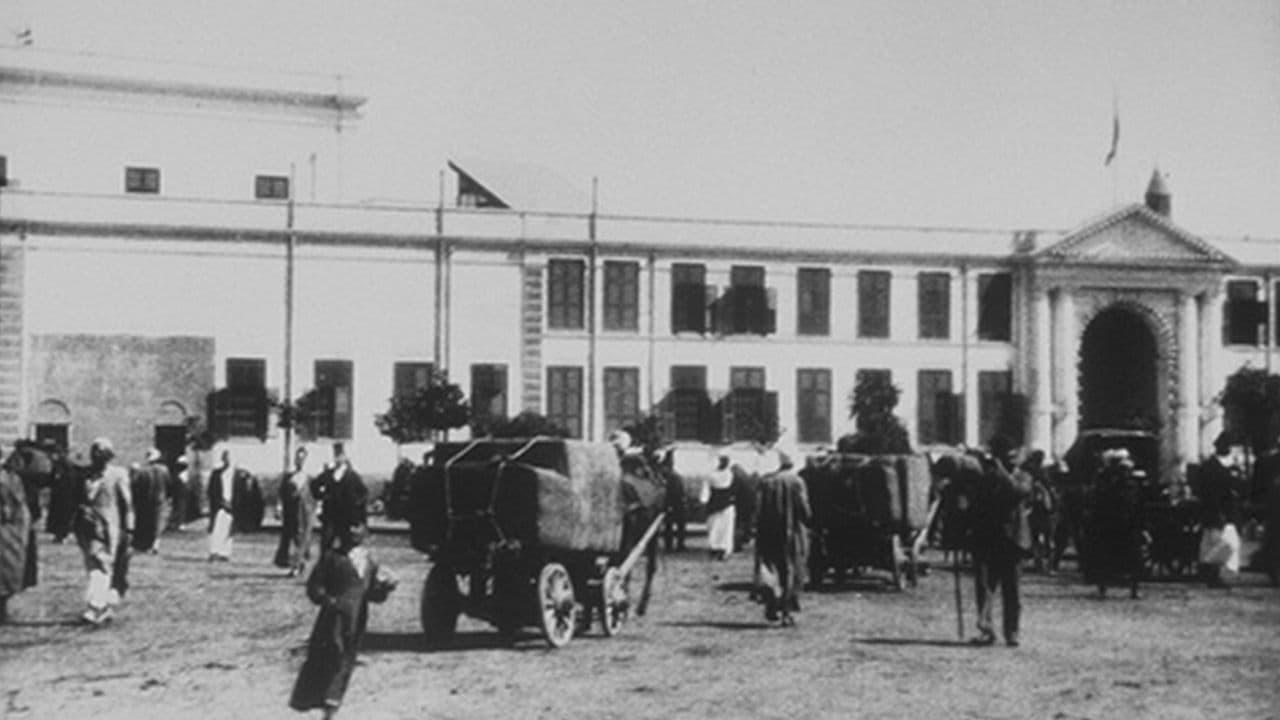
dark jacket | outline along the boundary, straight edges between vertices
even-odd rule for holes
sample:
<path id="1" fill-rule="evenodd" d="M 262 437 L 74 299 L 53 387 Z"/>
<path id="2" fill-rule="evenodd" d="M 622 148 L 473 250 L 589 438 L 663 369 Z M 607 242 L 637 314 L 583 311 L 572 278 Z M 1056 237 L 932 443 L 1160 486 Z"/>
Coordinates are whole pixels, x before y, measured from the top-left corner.
<path id="1" fill-rule="evenodd" d="M 350 527 L 365 525 L 367 521 L 368 490 L 359 474 L 349 464 L 340 478 L 335 479 L 334 469 L 327 469 L 311 481 L 312 494 L 320 505 L 322 551 L 333 547 L 337 538 Z"/>

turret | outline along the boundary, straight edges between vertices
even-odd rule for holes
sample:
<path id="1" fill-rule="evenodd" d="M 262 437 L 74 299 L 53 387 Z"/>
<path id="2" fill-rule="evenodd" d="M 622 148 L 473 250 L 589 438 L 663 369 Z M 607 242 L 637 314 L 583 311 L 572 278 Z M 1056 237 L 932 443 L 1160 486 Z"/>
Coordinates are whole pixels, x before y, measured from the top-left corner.
<path id="1" fill-rule="evenodd" d="M 1154 171 L 1145 194 L 1145 205 L 1154 212 L 1166 218 L 1171 218 L 1171 196 L 1163 176 L 1157 167 Z"/>

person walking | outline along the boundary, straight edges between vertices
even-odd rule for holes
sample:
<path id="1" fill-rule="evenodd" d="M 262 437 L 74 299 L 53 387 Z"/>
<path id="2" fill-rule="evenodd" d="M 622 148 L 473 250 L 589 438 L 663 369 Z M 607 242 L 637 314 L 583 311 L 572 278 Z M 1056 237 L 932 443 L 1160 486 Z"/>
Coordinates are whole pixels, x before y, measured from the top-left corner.
<path id="1" fill-rule="evenodd" d="M 136 527 L 132 542 L 132 549 L 154 555 L 159 552 L 160 533 L 166 526 L 168 511 L 168 499 L 170 480 L 168 468 L 164 465 L 159 449 L 151 448 L 146 453 L 145 464 L 136 469 L 132 474 L 131 489 L 135 506 Z"/>
<path id="2" fill-rule="evenodd" d="M 706 523 L 710 552 L 713 559 L 726 560 L 734 551 L 736 515 L 734 502 L 733 474 L 730 468 L 730 458 L 725 455 L 720 455 L 717 462 L 717 468 L 704 478 L 699 500 L 706 506 Z"/>
<path id="3" fill-rule="evenodd" d="M 0 625 L 8 621 L 8 602 L 11 597 L 29 586 L 31 572 L 28 567 L 31 557 L 28 546 L 31 541 L 33 523 L 22 478 L 5 467 L 0 469 Z"/>
<path id="4" fill-rule="evenodd" d="M 90 448 L 90 463 L 84 479 L 74 523 L 76 537 L 81 550 L 87 576 L 86 599 L 87 608 L 81 617 L 85 622 L 98 626 L 110 620 L 119 601 L 121 587 L 127 588 L 127 564 L 122 568 L 121 552 L 127 557 L 130 536 L 134 525 L 133 507 L 128 476 L 125 470 L 111 462 L 115 455 L 111 441 L 103 436 L 93 441 Z"/>
<path id="5" fill-rule="evenodd" d="M 367 525 L 367 509 L 368 491 L 361 477 L 351 465 L 342 443 L 333 443 L 333 461 L 321 474 L 311 481 L 312 494 L 320 505 L 320 521 L 321 553 L 336 547 L 341 534 L 348 528 Z"/>
<path id="6" fill-rule="evenodd" d="M 1020 565 L 1031 549 L 1027 502 L 1031 492 L 1031 479 L 1025 471 L 1017 467 L 1016 450 L 1008 440 L 995 437 L 988 446 L 992 456 L 984 459 L 984 472 L 969 502 L 969 542 L 974 570 L 978 636 L 972 642 L 977 645 L 992 645 L 995 641 L 993 609 L 996 592 L 1000 592 L 1002 611 L 1002 629 L 1005 642 L 1010 647 L 1018 647 L 1021 615 L 1020 584 Z"/>
<path id="7" fill-rule="evenodd" d="M 316 501 L 311 495 L 310 478 L 305 469 L 308 452 L 302 445 L 294 453 L 294 469 L 283 478 L 280 485 L 281 531 L 274 562 L 277 567 L 288 568 L 288 576 L 293 577 L 299 575 L 304 571 L 309 560 Z"/>
<path id="8" fill-rule="evenodd" d="M 365 631 L 369 602 L 384 602 L 396 585 L 395 578 L 379 567 L 365 545 L 368 535 L 367 527 L 362 525 L 343 529 L 335 534 L 336 549 L 324 551 L 307 581 L 307 597 L 320 608 L 308 641 L 307 656 L 296 679 L 289 701 L 289 707 L 302 713 L 316 708 L 323 710 L 325 719 L 334 717 L 342 703 L 356 664 L 359 647 Z"/>
<path id="9" fill-rule="evenodd" d="M 1200 517 L 1202 532 L 1199 553 L 1201 579 L 1211 588 L 1227 588 L 1223 575 L 1224 570 L 1232 574 L 1238 573 L 1240 565 L 1241 540 L 1238 531 L 1241 513 L 1241 493 L 1242 477 L 1234 455 L 1232 438 L 1224 432 L 1214 440 L 1214 454 L 1202 464 L 1197 494 L 1200 500 Z"/>
<path id="10" fill-rule="evenodd" d="M 780 620 L 783 626 L 795 625 L 792 613 L 800 611 L 799 597 L 807 577 L 808 535 L 812 515 L 805 484 L 787 462 L 777 471 L 764 476 L 757 489 L 754 582 L 756 589 L 755 596 L 764 604 L 766 620 Z"/>
<path id="11" fill-rule="evenodd" d="M 262 505 L 260 489 L 254 476 L 246 470 L 235 465 L 229 450 L 224 450 L 221 455 L 221 465 L 211 473 L 208 489 L 208 499 L 210 511 L 209 540 L 209 562 L 225 562 L 230 560 L 233 548 L 233 537 L 238 532 L 251 531 L 260 526 L 262 518 Z"/>

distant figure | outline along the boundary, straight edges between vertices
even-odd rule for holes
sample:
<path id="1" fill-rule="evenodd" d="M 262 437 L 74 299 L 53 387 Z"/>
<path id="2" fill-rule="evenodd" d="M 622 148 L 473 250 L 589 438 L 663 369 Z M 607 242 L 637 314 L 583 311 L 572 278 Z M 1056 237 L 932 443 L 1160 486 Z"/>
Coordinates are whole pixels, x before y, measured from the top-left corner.
<path id="1" fill-rule="evenodd" d="M 157 554 L 159 550 L 159 535 L 166 525 L 168 517 L 168 499 L 170 480 L 169 470 L 164 464 L 159 450 L 152 448 L 147 451 L 145 464 L 134 472 L 131 479 L 131 487 L 135 508 L 136 526 L 132 544 L 133 549 L 151 554 Z"/>
<path id="2" fill-rule="evenodd" d="M 50 454 L 54 461 L 53 473 L 50 479 L 49 503 L 47 511 L 45 528 L 53 537 L 55 543 L 61 544 L 72 534 L 74 518 L 76 514 L 78 490 L 81 480 L 71 462 L 65 449 L 51 443 Z"/>
<path id="3" fill-rule="evenodd" d="M 31 540 L 32 520 L 23 483 L 20 477 L 6 468 L 0 468 L 0 625 L 8 621 L 8 599 L 27 587 L 30 573 L 27 566 L 30 559 L 28 545 Z"/>
<path id="4" fill-rule="evenodd" d="M 1127 450 L 1121 448 L 1105 451 L 1102 456 L 1103 466 L 1094 482 L 1091 521 L 1088 525 L 1089 559 L 1085 566 L 1085 579 L 1097 586 L 1099 596 L 1104 598 L 1108 585 L 1116 582 L 1129 585 L 1131 599 L 1140 597 L 1139 587 L 1144 570 L 1143 551 L 1145 542 L 1143 516 L 1144 472 L 1136 468 Z"/>
<path id="5" fill-rule="evenodd" d="M 674 471 L 674 449 L 668 449 L 656 465 L 665 485 L 665 515 L 663 532 L 665 549 L 669 551 L 678 550 L 683 552 L 686 548 L 687 518 L 685 489 L 683 479 Z"/>
<path id="6" fill-rule="evenodd" d="M 1238 531 L 1241 515 L 1240 487 L 1242 483 L 1240 472 L 1232 451 L 1232 440 L 1225 432 L 1214 440 L 1214 455 L 1202 464 L 1198 492 L 1200 503 L 1202 532 L 1199 557 L 1201 577 L 1209 588 L 1227 588 L 1223 574 L 1224 570 L 1234 575 L 1239 571 L 1241 543 Z"/>
<path id="7" fill-rule="evenodd" d="M 85 622 L 97 626 L 109 621 L 121 596 L 120 589 L 127 586 L 127 557 L 134 520 L 129 480 L 125 469 L 110 463 L 114 456 L 113 445 L 107 437 L 93 440 L 90 449 L 90 464 L 87 471 L 74 524 L 78 543 L 82 551 L 87 577 L 86 597 L 88 606 L 82 617 Z"/>
<path id="8" fill-rule="evenodd" d="M 279 490 L 281 509 L 281 528 L 279 542 L 274 561 L 276 566 L 288 569 L 288 576 L 293 577 L 303 573 L 309 560 L 316 501 L 311 495 L 309 474 L 304 470 L 308 453 L 304 445 L 295 450 L 294 469 L 283 478 Z"/>
<path id="9" fill-rule="evenodd" d="M 718 459 L 716 469 L 705 478 L 700 494 L 700 501 L 705 505 L 707 514 L 706 522 L 710 552 L 713 558 L 719 560 L 725 560 L 733 553 L 736 517 L 734 498 L 733 474 L 730 468 L 730 458 L 722 454 Z"/>
<path id="10" fill-rule="evenodd" d="M 1006 644 L 1011 647 L 1018 647 L 1021 612 L 1020 587 L 1020 564 L 1031 548 L 1026 502 L 1031 492 L 1031 478 L 1016 466 L 1016 449 L 1004 438 L 994 438 L 989 445 L 992 457 L 983 459 L 983 473 L 968 499 L 969 509 L 968 535 L 974 570 L 978 636 L 972 642 L 977 645 L 992 645 L 995 641 L 993 610 L 996 592 L 1000 592 L 1002 612 L 1002 630 Z"/>
<path id="11" fill-rule="evenodd" d="M 235 465 L 229 451 L 224 450 L 221 456 L 221 464 L 210 476 L 208 491 L 210 514 L 210 562 L 225 562 L 231 559 L 234 533 L 255 531 L 260 527 L 263 513 L 261 490 L 255 477 L 246 470 Z"/>
<path id="12" fill-rule="evenodd" d="M 1280 440 L 1276 445 L 1259 460 L 1256 467 L 1257 480 L 1263 512 L 1264 535 L 1258 558 L 1272 585 L 1280 587 Z"/>
<path id="13" fill-rule="evenodd" d="M 321 506 L 320 519 L 321 553 L 337 547 L 340 534 L 347 528 L 358 526 L 367 526 L 367 509 L 368 491 L 360 475 L 352 468 L 342 443 L 334 443 L 332 464 L 311 482 L 312 494 Z"/>
<path id="14" fill-rule="evenodd" d="M 800 611 L 799 596 L 806 581 L 808 558 L 808 535 L 812 517 L 806 487 L 801 478 L 791 470 L 789 462 L 783 468 L 762 478 L 757 490 L 754 581 L 757 596 L 765 606 L 765 616 L 769 621 L 780 620 L 783 626 L 794 625 L 792 613 Z"/>
<path id="15" fill-rule="evenodd" d="M 170 502 L 170 511 L 165 530 L 173 532 L 180 531 L 185 524 L 190 521 L 191 505 L 196 504 L 191 502 L 191 490 L 189 486 L 189 467 L 187 461 L 183 458 L 179 458 L 174 461 L 170 470 L 169 494 Z"/>
<path id="16" fill-rule="evenodd" d="M 323 709 L 325 719 L 334 717 L 342 702 L 357 660 L 357 655 L 366 627 L 369 602 L 383 602 L 396 586 L 396 580 L 380 568 L 364 545 L 368 532 L 366 527 L 358 526 L 335 533 L 336 550 L 324 552 L 307 580 L 307 594 L 311 601 L 320 607 L 308 643 L 307 657 L 299 672 L 289 702 L 290 708 L 303 712 L 313 709 Z"/>

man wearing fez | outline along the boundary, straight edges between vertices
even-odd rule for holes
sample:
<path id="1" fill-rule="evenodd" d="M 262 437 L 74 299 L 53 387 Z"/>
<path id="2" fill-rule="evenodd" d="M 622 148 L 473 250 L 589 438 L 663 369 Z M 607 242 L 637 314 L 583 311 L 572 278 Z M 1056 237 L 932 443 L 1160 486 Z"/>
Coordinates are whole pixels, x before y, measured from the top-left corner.
<path id="1" fill-rule="evenodd" d="M 368 492 L 363 480 L 351 465 L 343 444 L 339 442 L 333 444 L 333 460 L 322 473 L 312 480 L 311 491 L 321 509 L 320 523 L 321 553 L 333 549 L 339 540 L 338 536 L 347 528 L 366 525 Z"/>

